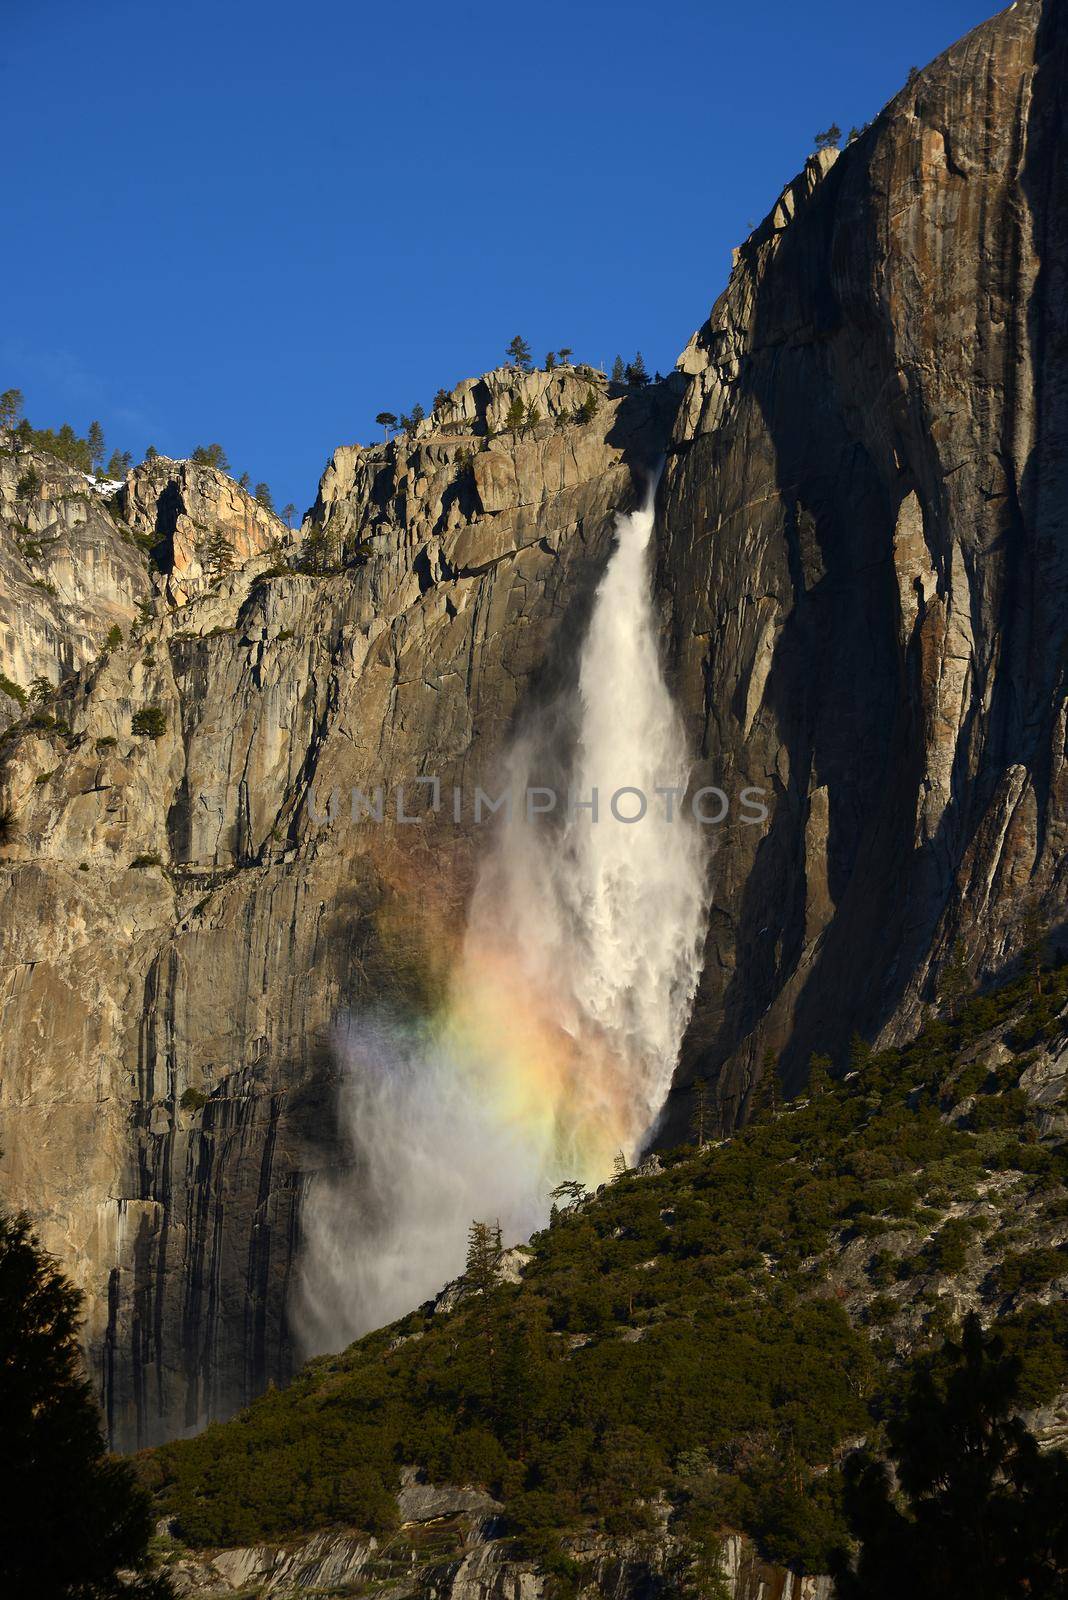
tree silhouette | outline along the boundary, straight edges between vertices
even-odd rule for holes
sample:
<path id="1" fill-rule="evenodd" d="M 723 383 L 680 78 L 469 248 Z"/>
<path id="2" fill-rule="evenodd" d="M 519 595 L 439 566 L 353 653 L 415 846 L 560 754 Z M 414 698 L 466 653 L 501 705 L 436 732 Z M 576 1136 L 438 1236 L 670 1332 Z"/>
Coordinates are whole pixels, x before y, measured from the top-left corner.
<path id="1" fill-rule="evenodd" d="M 625 382 L 626 372 L 622 356 L 617 354 L 613 362 L 611 373 L 611 381 L 616 384 Z"/>
<path id="2" fill-rule="evenodd" d="M 190 458 L 193 464 L 209 467 L 224 472 L 229 472 L 229 462 L 223 447 L 216 442 L 208 445 L 195 447 Z"/>
<path id="3" fill-rule="evenodd" d="M 531 365 L 531 353 L 529 344 L 518 333 L 510 342 L 506 349 L 506 353 L 512 365 L 525 371 L 529 370 Z"/>
<path id="4" fill-rule="evenodd" d="M 14 429 L 18 424 L 21 418 L 24 401 L 22 392 L 16 388 L 11 388 L 0 394 L 0 429 Z"/>
<path id="5" fill-rule="evenodd" d="M 152 1506 L 127 1463 L 107 1456 L 100 1431 L 99 1417 L 83 1375 L 77 1334 L 81 1297 L 35 1240 L 27 1218 L 0 1216 L 0 1500 L 5 1526 L 0 1545 L 0 1594 L 46 1600 L 116 1600 L 125 1596 L 161 1600 L 173 1594 L 168 1579 L 149 1574 L 148 1546 L 153 1530 Z"/>
<path id="6" fill-rule="evenodd" d="M 1061 1451 L 1044 1454 L 1017 1415 L 1020 1367 L 996 1335 L 985 1335 L 976 1315 L 966 1318 L 960 1344 L 947 1341 L 943 1351 L 917 1368 L 901 1404 L 885 1424 L 889 1451 L 897 1472 L 898 1494 L 894 1492 L 888 1465 L 864 1451 L 847 1468 L 844 1509 L 860 1551 L 853 1558 L 840 1549 L 835 1560 L 836 1593 L 843 1600 L 946 1600 L 1005 1600 L 1012 1596 L 1051 1600 L 1068 1592 L 1068 1458 Z"/>
<path id="7" fill-rule="evenodd" d="M 265 482 L 261 482 L 256 485 L 254 492 L 254 498 L 259 505 L 266 510 L 273 513 L 275 508 L 270 488 Z"/>
<path id="8" fill-rule="evenodd" d="M 398 419 L 395 413 L 387 411 L 381 411 L 375 418 L 376 424 L 384 430 L 387 440 L 392 430 L 396 429 L 398 425 Z"/>
<path id="9" fill-rule="evenodd" d="M 288 526 L 292 527 L 292 519 L 296 512 L 296 505 L 289 501 L 282 509 L 282 515 Z"/>
<path id="10" fill-rule="evenodd" d="M 818 132 L 814 138 L 815 149 L 818 151 L 832 148 L 837 149 L 842 136 L 841 128 L 836 123 L 832 123 L 828 129 Z"/>
<path id="11" fill-rule="evenodd" d="M 105 453 L 105 438 L 103 428 L 99 421 L 93 419 L 88 426 L 87 439 L 91 467 L 94 472 L 98 472 L 103 465 Z"/>

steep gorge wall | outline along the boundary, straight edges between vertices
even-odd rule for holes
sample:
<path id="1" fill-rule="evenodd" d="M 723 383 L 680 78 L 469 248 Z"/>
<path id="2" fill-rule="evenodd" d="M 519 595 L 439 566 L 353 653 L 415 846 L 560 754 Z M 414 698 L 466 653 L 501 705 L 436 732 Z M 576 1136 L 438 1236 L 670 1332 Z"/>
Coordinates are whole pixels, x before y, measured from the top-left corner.
<path id="1" fill-rule="evenodd" d="M 894 1040 L 911 1031 L 959 940 L 974 976 L 990 975 L 1017 953 L 1029 921 L 1057 927 L 1065 909 L 1065 636 L 1068 625 L 1068 291 L 1068 17 L 1063 6 L 1020 1 L 933 62 L 844 153 L 817 156 L 739 253 L 729 286 L 679 362 L 692 380 L 680 413 L 661 495 L 664 546 L 660 569 L 675 675 L 705 772 L 765 787 L 772 813 L 768 830 L 737 828 L 719 838 L 705 970 L 668 1125 L 684 1126 L 689 1077 L 716 1078 L 724 1126 L 739 1117 L 769 1049 L 796 1086 L 813 1049 L 843 1054 L 853 1031 Z"/>

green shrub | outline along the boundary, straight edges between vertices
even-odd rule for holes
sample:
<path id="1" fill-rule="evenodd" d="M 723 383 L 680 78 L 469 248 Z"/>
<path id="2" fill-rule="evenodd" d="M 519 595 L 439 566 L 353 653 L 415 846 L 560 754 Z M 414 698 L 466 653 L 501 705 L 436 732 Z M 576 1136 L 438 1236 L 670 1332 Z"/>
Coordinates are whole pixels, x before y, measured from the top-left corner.
<path id="1" fill-rule="evenodd" d="M 162 709 L 157 706 L 153 705 L 145 708 L 135 714 L 132 720 L 131 728 L 134 735 L 146 736 L 154 740 L 160 738 L 166 731 L 167 724 L 165 715 Z"/>
<path id="2" fill-rule="evenodd" d="M 1003 1296 L 1032 1293 L 1041 1289 L 1048 1283 L 1068 1274 L 1068 1245 L 1054 1248 L 1036 1248 L 1029 1251 L 1009 1253 L 991 1273 L 992 1284 L 997 1294 Z"/>
<path id="3" fill-rule="evenodd" d="M 27 703 L 27 695 L 25 690 L 15 682 L 0 672 L 0 691 L 16 701 L 21 707 L 25 707 Z"/>

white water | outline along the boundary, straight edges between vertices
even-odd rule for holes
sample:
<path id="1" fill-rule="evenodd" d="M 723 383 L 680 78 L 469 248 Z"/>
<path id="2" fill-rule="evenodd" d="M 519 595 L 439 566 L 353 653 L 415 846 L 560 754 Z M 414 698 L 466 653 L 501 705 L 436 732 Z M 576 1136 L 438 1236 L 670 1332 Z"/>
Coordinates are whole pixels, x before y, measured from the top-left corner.
<path id="1" fill-rule="evenodd" d="M 304 1314 L 309 1348 L 328 1348 L 410 1309 L 462 1269 L 467 1226 L 473 1217 L 500 1218 L 506 1237 L 518 1238 L 545 1221 L 549 1189 L 564 1176 L 595 1183 L 607 1176 L 617 1149 L 633 1158 L 663 1105 L 696 989 L 706 906 L 706 861 L 698 829 L 681 803 L 690 767 L 682 728 L 665 683 L 656 638 L 648 553 L 653 524 L 652 502 L 618 522 L 616 546 L 597 591 L 574 688 L 533 720 L 510 752 L 509 773 L 517 800 L 482 865 L 446 1016 L 421 1024 L 383 1016 L 352 1018 L 337 1038 L 344 1074 L 340 1117 L 353 1149 L 353 1170 L 342 1178 L 313 1184 L 305 1206 Z M 549 816 L 529 818 L 521 796 L 539 784 L 560 787 L 560 806 Z M 628 824 L 612 815 L 610 801 L 620 790 L 640 790 L 648 803 L 643 819 Z M 640 808 L 637 795 L 619 795 L 618 810 L 629 817 Z M 578 803 L 598 797 L 598 813 L 565 803 L 567 788 Z"/>

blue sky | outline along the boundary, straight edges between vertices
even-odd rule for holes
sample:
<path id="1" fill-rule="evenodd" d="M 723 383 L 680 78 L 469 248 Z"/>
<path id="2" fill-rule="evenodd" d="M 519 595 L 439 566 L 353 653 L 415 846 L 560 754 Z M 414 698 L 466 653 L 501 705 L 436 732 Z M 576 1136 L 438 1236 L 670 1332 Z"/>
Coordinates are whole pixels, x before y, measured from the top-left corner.
<path id="1" fill-rule="evenodd" d="M 35 425 L 102 420 L 110 447 L 184 455 L 198 442 L 222 441 L 232 463 L 303 509 L 335 444 L 375 438 L 374 413 L 430 404 L 435 390 L 495 365 L 517 330 L 541 353 L 564 343 L 595 363 L 642 349 L 649 369 L 667 369 L 724 284 L 732 248 L 762 216 L 810 150 L 815 129 L 869 120 L 917 64 L 921 66 L 992 11 L 973 0 L 732 4 L 682 0 L 656 6 L 583 0 L 444 4 L 173 0 L 2 0 L 0 87 L 7 138 L 0 388 L 21 387 Z"/>

